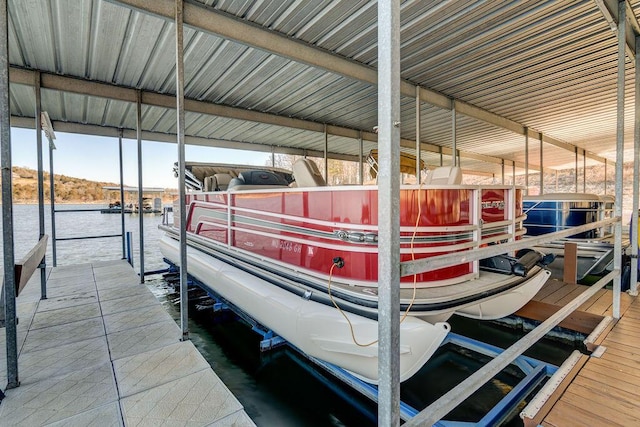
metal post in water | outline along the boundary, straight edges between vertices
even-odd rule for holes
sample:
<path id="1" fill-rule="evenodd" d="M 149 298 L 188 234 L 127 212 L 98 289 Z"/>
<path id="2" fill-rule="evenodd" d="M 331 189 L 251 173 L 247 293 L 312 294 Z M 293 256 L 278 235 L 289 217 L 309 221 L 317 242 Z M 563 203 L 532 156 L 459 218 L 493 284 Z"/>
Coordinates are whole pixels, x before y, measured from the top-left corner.
<path id="1" fill-rule="evenodd" d="M 625 65 L 626 55 L 625 51 L 626 47 L 626 1 L 622 1 L 618 3 L 619 14 L 618 25 L 618 51 L 617 74 L 617 101 L 616 154 L 615 193 L 615 199 L 614 216 L 618 217 L 622 217 L 623 193 L 624 132 L 625 92 Z M 621 270 L 622 254 L 622 226 L 621 221 L 615 222 L 614 235 L 614 269 Z M 613 313 L 612 317 L 616 319 L 620 319 L 620 303 L 621 279 L 618 275 L 613 282 Z"/>
<path id="2" fill-rule="evenodd" d="M 179 178 L 179 204 L 180 226 L 179 236 L 180 250 L 180 309 L 181 319 L 182 341 L 189 340 L 188 313 L 188 289 L 187 264 L 186 208 L 185 175 L 185 123 L 184 100 L 184 60 L 183 39 L 184 35 L 183 24 L 183 0 L 176 0 L 175 6 L 176 42 L 176 91 L 177 125 L 178 162 Z"/>
<path id="3" fill-rule="evenodd" d="M 142 128 L 141 105 L 141 92 L 139 89 L 136 94 L 137 101 L 136 104 L 136 124 L 137 146 L 138 176 L 138 207 L 139 229 L 139 247 L 140 269 L 140 283 L 145 283 L 144 251 L 144 226 L 143 203 L 143 189 L 142 166 Z"/>
<path id="4" fill-rule="evenodd" d="M 37 151 L 37 164 L 38 206 L 39 228 L 39 241 L 44 236 L 45 232 L 44 199 L 44 186 L 42 142 L 42 124 L 41 93 L 41 77 L 40 72 L 35 72 L 35 87 L 36 103 L 35 120 Z M 47 299 L 46 276 L 46 254 L 43 258 L 39 267 L 40 273 L 41 299 Z"/>
<path id="5" fill-rule="evenodd" d="M 378 92 L 379 156 L 378 189 L 379 259 L 378 271 L 379 281 L 379 302 L 378 325 L 379 336 L 378 349 L 379 362 L 378 367 L 379 387 L 378 424 L 384 426 L 399 426 L 400 380 L 400 324 L 399 320 L 400 248 L 399 240 L 400 228 L 399 190 L 400 132 L 400 0 L 378 0 Z M 455 158 L 455 146 L 453 153 Z"/>
<path id="6" fill-rule="evenodd" d="M 126 257 L 126 250 L 125 227 L 125 207 L 124 194 L 123 171 L 123 130 L 119 128 L 119 135 L 118 139 L 119 145 L 119 167 L 120 189 L 121 218 L 122 245 L 122 258 L 125 259 Z"/>
<path id="7" fill-rule="evenodd" d="M 3 236 L 4 288 L 7 368 L 7 389 L 19 387 L 18 370 L 17 331 L 16 295 L 15 284 L 15 272 L 14 267 L 15 263 L 13 225 L 12 176 L 11 141 L 9 85 L 9 66 L 8 6 L 6 0 L 0 0 L 0 22 L 2 26 L 0 33 L 0 158 L 2 185 L 2 214 Z"/>

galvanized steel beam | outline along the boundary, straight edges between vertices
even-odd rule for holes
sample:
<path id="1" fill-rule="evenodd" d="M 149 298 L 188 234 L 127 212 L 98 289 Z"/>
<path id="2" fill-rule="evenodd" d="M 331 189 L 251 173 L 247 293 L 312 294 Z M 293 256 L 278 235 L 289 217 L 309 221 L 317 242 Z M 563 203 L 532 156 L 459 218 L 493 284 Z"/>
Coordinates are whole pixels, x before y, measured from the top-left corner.
<path id="1" fill-rule="evenodd" d="M 38 240 L 42 239 L 45 233 L 44 197 L 44 183 L 42 143 L 42 114 L 41 101 L 40 78 L 40 73 L 36 73 L 36 76 L 34 84 L 36 101 L 35 106 L 35 120 L 34 120 L 36 132 L 37 169 L 38 203 L 39 233 Z M 43 258 L 39 267 L 40 273 L 41 299 L 47 299 L 46 278 L 46 254 Z"/>
<path id="2" fill-rule="evenodd" d="M 187 241 L 186 226 L 186 198 L 185 175 L 185 109 L 184 86 L 184 30 L 183 26 L 184 12 L 184 4 L 182 0 L 175 1 L 176 63 L 176 96 L 177 128 L 179 195 L 179 211 L 180 225 L 179 233 L 180 255 L 180 303 L 181 325 L 182 334 L 181 341 L 189 340 L 188 311 Z"/>
<path id="3" fill-rule="evenodd" d="M 137 92 L 141 93 L 141 104 L 170 109 L 175 109 L 175 96 L 167 95 L 99 82 L 92 82 L 67 76 L 56 75 L 42 72 L 42 88 L 64 92 L 93 96 L 127 102 L 136 103 Z M 185 99 L 185 111 L 265 124 L 292 128 L 320 133 L 324 132 L 325 125 L 321 123 L 222 105 L 197 100 Z M 374 132 L 333 125 L 326 125 L 327 134 L 355 139 L 362 137 L 365 141 L 378 142 L 378 136 Z M 33 85 L 33 71 L 12 67 L 10 71 L 11 83 L 27 85 Z M 502 159 L 497 157 L 463 151 L 459 151 L 461 157 L 473 159 L 494 164 L 500 164 Z M 451 149 L 442 147 L 432 144 L 422 142 L 421 147 L 423 151 L 446 154 L 451 155 Z M 415 148 L 415 141 L 401 138 L 400 143 L 403 148 Z M 186 136 L 186 142 L 192 145 L 191 138 L 201 141 L 198 145 L 211 145 L 203 142 L 210 139 Z M 104 130 L 100 130 L 101 126 L 95 126 L 96 135 L 104 135 Z M 245 142 L 246 149 L 251 150 L 254 144 Z M 74 124 L 66 122 L 61 122 L 68 128 Z M 117 132 L 109 131 L 108 135 L 117 136 Z M 515 162 L 520 167 L 525 167 L 523 162 Z M 56 130 L 62 125 L 56 123 Z M 166 139 L 153 139 L 161 142 Z M 14 126 L 29 127 L 20 124 Z M 172 139 L 165 142 L 176 142 Z M 225 141 L 221 144 L 234 142 Z M 155 135 L 164 135 L 159 132 Z M 67 132 L 61 128 L 61 132 Z"/>
<path id="4" fill-rule="evenodd" d="M 400 202 L 399 198 L 400 180 L 400 87 L 400 0 L 378 0 L 378 59 L 379 63 L 378 84 L 379 166 L 378 177 L 378 218 L 379 232 L 378 295 L 379 299 L 378 324 L 378 368 L 379 384 L 378 425 L 391 426 L 399 426 L 400 390 L 400 264 Z"/>
<path id="5" fill-rule="evenodd" d="M 619 18 L 618 33 L 618 51 L 617 74 L 617 115 L 616 138 L 616 162 L 615 185 L 615 196 L 614 215 L 618 217 L 622 216 L 623 205 L 624 129 L 625 97 L 625 68 L 626 56 L 625 52 L 627 28 L 626 9 L 627 5 L 625 1 L 621 1 L 618 5 L 618 14 Z M 614 233 L 614 269 L 620 270 L 622 261 L 622 224 L 619 222 L 615 224 Z M 616 319 L 620 319 L 620 303 L 621 279 L 618 275 L 613 282 L 613 312 L 612 317 Z"/>
<path id="6" fill-rule="evenodd" d="M 4 296 L 6 351 L 7 389 L 19 387 L 18 368 L 17 329 L 16 293 L 15 278 L 15 262 L 13 224 L 12 177 L 11 142 L 9 84 L 9 61 L 8 6 L 6 0 L 0 0 L 0 138 L 0 164 L 2 184 L 2 232 L 3 236 Z"/>
<path id="7" fill-rule="evenodd" d="M 356 80 L 374 85 L 377 84 L 377 70 L 369 66 L 310 45 L 274 31 L 264 28 L 217 10 L 196 4 L 186 3 L 184 11 L 184 24 L 194 29 L 227 39 L 280 56 Z M 422 101 L 442 109 L 452 109 L 455 103 L 459 113 L 523 135 L 525 126 L 514 121 L 478 107 L 447 96 L 434 90 L 422 87 L 421 93 Z M 150 14 L 172 21 L 174 16 L 170 0 L 108 0 L 109 2 Z M 399 92 L 404 96 L 414 97 L 416 92 L 414 84 L 406 80 L 401 80 Z M 574 145 L 546 136 L 546 143 L 573 151 Z M 605 159 L 590 152 L 590 157 L 601 162 Z"/>
<path id="8" fill-rule="evenodd" d="M 136 108 L 136 129 L 137 151 L 138 181 L 138 208 L 139 230 L 139 237 L 140 283 L 144 283 L 145 279 L 144 252 L 144 231 L 143 198 L 143 188 L 142 165 L 142 127 L 141 104 L 141 99 L 140 92 L 137 93 Z"/>
<path id="9" fill-rule="evenodd" d="M 123 130 L 119 129 L 118 135 L 119 167 L 120 193 L 120 201 L 121 211 L 120 215 L 121 219 L 122 246 L 122 259 L 126 259 L 126 241 L 125 218 L 125 213 L 124 190 L 123 167 Z"/>
<path id="10" fill-rule="evenodd" d="M 635 58 L 637 50 L 637 47 L 635 39 L 640 35 L 640 24 L 636 17 L 631 4 L 626 0 L 622 0 L 625 8 L 625 15 L 623 16 L 620 12 L 619 0 L 593 0 L 603 15 L 605 19 L 614 33 L 617 33 L 621 15 L 623 20 L 627 20 L 628 27 L 625 33 L 625 49 L 631 59 Z"/>
<path id="11" fill-rule="evenodd" d="M 636 55 L 635 60 L 634 86 L 635 92 L 634 115 L 634 149 L 633 154 L 634 158 L 633 169 L 633 194 L 632 199 L 631 236 L 631 259 L 630 286 L 629 293 L 634 296 L 638 295 L 638 219 L 640 184 L 640 55 Z M 640 48 L 640 36 L 635 37 L 636 51 Z"/>

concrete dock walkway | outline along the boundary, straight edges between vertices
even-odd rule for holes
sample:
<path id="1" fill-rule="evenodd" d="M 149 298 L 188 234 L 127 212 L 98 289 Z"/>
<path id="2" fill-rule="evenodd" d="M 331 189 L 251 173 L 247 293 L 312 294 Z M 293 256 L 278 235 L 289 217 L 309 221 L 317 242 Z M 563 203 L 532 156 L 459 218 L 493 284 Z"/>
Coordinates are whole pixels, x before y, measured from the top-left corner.
<path id="1" fill-rule="evenodd" d="M 180 342 L 181 331 L 175 322 L 126 262 L 115 261 L 54 268 L 49 274 L 46 300 L 40 300 L 39 276 L 35 275 L 17 300 L 19 321 L 18 329 L 19 369 L 20 387 L 6 391 L 6 397 L 0 404 L 0 426 L 20 425 L 111 426 L 167 425 L 176 426 L 254 426 L 240 403 L 225 386 L 191 342 Z M 0 389 L 6 385 L 5 329 L 0 329 Z"/>

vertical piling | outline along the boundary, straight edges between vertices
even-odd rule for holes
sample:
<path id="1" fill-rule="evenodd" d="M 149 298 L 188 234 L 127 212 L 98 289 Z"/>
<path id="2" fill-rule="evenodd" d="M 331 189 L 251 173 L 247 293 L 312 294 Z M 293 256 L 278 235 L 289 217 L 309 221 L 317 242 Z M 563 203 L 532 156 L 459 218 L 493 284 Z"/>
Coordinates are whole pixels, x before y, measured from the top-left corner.
<path id="1" fill-rule="evenodd" d="M 379 341 L 378 346 L 379 364 L 378 368 L 379 388 L 378 424 L 385 426 L 399 426 L 400 381 L 399 358 L 400 327 L 399 298 L 400 268 L 399 243 L 400 226 L 399 221 L 400 211 L 399 207 L 400 113 L 400 42 L 400 0 L 378 0 L 378 88 L 379 160 L 380 164 L 378 176 L 379 189 L 378 194 L 379 254 L 379 314 L 378 319 Z"/>
<path id="2" fill-rule="evenodd" d="M 184 100 L 184 52 L 183 48 L 184 44 L 183 15 L 183 0 L 176 0 L 175 7 L 176 45 L 176 91 L 177 125 L 178 162 L 179 178 L 179 204 L 180 226 L 179 236 L 180 248 L 180 303 L 182 339 L 184 341 L 189 339 L 188 315 L 188 293 L 187 270 L 187 247 L 186 224 L 186 203 L 185 180 L 185 123 Z"/>
<path id="3" fill-rule="evenodd" d="M 36 98 L 35 119 L 36 139 L 37 161 L 38 210 L 39 226 L 39 241 L 44 236 L 45 232 L 44 199 L 44 184 L 42 142 L 42 120 L 41 91 L 41 77 L 40 72 L 36 72 L 34 85 Z M 42 260 L 40 266 L 40 275 L 41 299 L 47 299 L 46 278 L 46 255 Z"/>
<path id="4" fill-rule="evenodd" d="M 9 86 L 8 23 L 8 6 L 6 0 L 0 0 L 0 22 L 2 26 L 0 33 L 0 157 L 2 185 L 2 214 L 3 236 L 4 288 L 7 368 L 7 389 L 19 387 L 18 370 L 16 296 L 14 267 L 15 261 L 13 227 L 12 178 L 11 143 Z"/>

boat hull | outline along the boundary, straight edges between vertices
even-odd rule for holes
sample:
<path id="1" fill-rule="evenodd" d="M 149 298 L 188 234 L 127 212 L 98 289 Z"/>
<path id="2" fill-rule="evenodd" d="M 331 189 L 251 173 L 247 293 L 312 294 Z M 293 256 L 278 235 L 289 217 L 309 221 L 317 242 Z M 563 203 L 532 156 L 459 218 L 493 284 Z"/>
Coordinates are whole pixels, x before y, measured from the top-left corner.
<path id="1" fill-rule="evenodd" d="M 264 326 L 272 330 L 301 351 L 309 355 L 344 368 L 363 380 L 374 384 L 378 383 L 378 347 L 377 342 L 378 324 L 376 320 L 346 312 L 342 312 L 333 307 L 318 303 L 291 293 L 192 247 L 188 247 L 187 256 L 189 274 L 205 285 L 209 290 L 223 298 Z M 408 315 L 400 325 L 400 380 L 404 381 L 416 373 L 435 352 L 446 336 L 450 328 L 446 322 L 430 323 Z M 165 235 L 160 242 L 162 255 L 175 264 L 179 265 L 179 246 L 177 240 Z M 353 327 L 353 337 L 345 315 Z"/>

